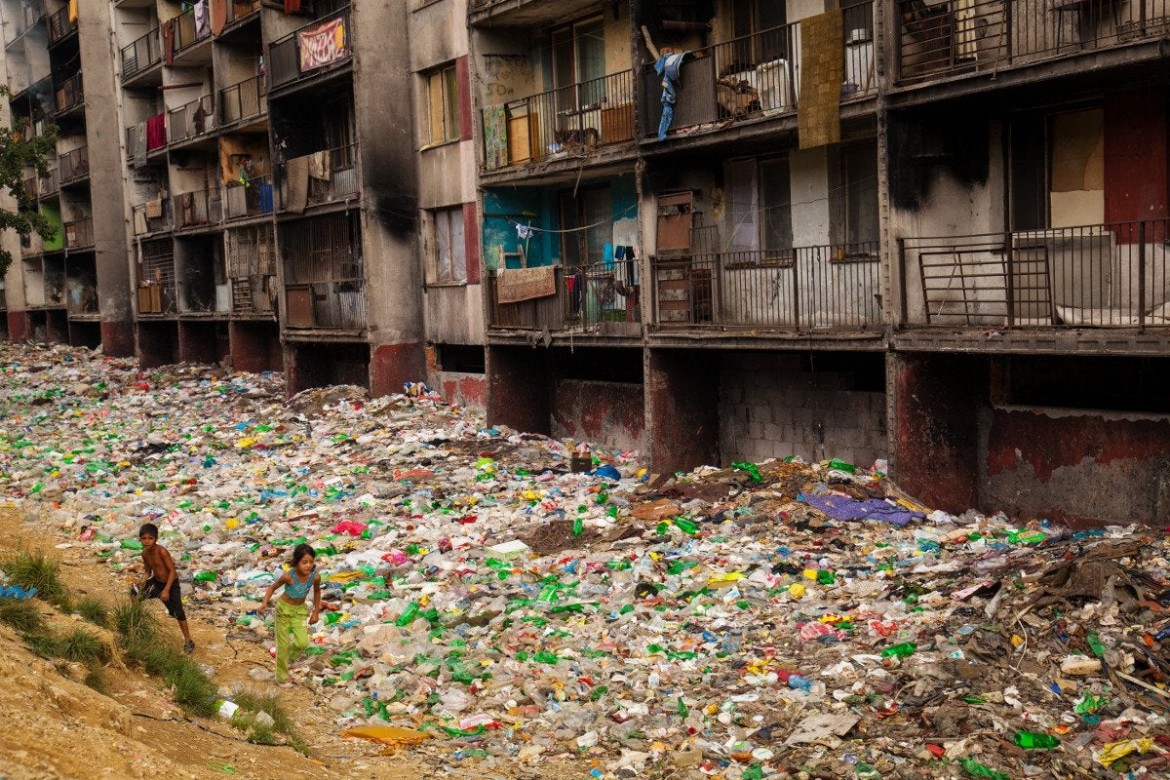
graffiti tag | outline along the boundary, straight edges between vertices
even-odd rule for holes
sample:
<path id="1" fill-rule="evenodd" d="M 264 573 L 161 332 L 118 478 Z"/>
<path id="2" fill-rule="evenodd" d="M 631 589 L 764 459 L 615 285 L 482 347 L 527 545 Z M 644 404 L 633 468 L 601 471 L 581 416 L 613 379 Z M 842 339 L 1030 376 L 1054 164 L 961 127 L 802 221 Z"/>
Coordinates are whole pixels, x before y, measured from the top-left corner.
<path id="1" fill-rule="evenodd" d="M 349 57 L 347 37 L 343 19 L 334 19 L 315 28 L 297 33 L 300 62 L 300 68 L 302 72 L 322 67 Z"/>

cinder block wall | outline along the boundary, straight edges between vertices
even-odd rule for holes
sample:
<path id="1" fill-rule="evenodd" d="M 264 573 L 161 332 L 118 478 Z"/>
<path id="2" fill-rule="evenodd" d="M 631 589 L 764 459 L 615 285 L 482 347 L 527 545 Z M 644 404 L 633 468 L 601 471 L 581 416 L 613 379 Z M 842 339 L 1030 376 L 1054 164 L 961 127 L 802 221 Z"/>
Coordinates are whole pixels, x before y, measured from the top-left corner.
<path id="1" fill-rule="evenodd" d="M 856 390 L 853 374 L 846 372 L 812 371 L 799 355 L 782 354 L 778 355 L 726 355 L 723 361 L 719 398 L 721 459 L 725 464 L 735 460 L 759 461 L 796 455 L 809 460 L 818 460 L 836 457 L 868 468 L 876 458 L 886 458 L 886 402 L 884 393 Z"/>

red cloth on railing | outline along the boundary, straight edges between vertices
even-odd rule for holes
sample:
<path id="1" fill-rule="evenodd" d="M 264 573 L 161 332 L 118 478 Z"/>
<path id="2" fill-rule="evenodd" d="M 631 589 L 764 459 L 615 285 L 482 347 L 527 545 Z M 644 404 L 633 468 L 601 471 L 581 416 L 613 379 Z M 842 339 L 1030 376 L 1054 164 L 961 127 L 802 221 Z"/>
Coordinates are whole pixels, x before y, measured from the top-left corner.
<path id="1" fill-rule="evenodd" d="M 147 150 L 151 151 L 167 146 L 166 134 L 165 111 L 149 118 L 146 123 Z"/>

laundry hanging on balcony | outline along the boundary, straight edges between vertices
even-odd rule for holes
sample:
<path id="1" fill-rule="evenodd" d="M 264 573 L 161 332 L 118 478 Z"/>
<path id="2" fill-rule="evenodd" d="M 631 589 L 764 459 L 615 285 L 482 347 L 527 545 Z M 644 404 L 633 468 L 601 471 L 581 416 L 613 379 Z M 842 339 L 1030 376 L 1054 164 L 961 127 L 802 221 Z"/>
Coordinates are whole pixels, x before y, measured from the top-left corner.
<path id="1" fill-rule="evenodd" d="M 212 32 L 207 0 L 198 0 L 194 6 L 193 12 L 195 24 L 195 37 L 197 41 L 210 36 Z"/>
<path id="2" fill-rule="evenodd" d="M 497 277 L 497 300 L 499 304 L 516 303 L 556 295 L 556 266 L 539 266 L 531 268 L 509 269 L 500 268 Z"/>
<path id="3" fill-rule="evenodd" d="M 661 97 L 662 113 L 658 131 L 658 140 L 666 140 L 667 132 L 673 121 L 674 105 L 677 98 L 677 89 L 680 78 L 681 64 L 689 52 L 662 54 L 655 64 L 655 70 L 662 78 L 662 93 Z"/>

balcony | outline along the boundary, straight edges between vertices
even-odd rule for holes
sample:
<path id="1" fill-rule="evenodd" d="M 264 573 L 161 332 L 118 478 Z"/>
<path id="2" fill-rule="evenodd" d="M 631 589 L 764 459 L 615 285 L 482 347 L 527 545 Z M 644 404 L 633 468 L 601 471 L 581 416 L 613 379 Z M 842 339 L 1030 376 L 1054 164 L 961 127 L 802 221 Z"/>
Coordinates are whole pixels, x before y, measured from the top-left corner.
<path id="1" fill-rule="evenodd" d="M 242 316 L 255 315 L 270 317 L 274 314 L 277 289 L 273 228 L 271 223 L 228 230 L 226 234 L 226 267 L 230 286 L 231 308 L 233 314 Z"/>
<path id="2" fill-rule="evenodd" d="M 481 114 L 485 151 L 486 171 L 559 159 L 580 159 L 607 147 L 634 141 L 634 105 L 633 72 L 629 70 L 484 109 Z"/>
<path id="3" fill-rule="evenodd" d="M 221 90 L 219 94 L 220 120 L 222 125 L 227 126 L 259 118 L 267 115 L 267 100 L 264 76 L 256 76 Z"/>
<path id="4" fill-rule="evenodd" d="M 175 230 L 216 227 L 223 220 L 223 206 L 222 199 L 218 186 L 201 190 L 175 195 L 173 199 Z"/>
<path id="5" fill-rule="evenodd" d="M 286 284 L 285 292 L 287 317 L 286 324 L 291 329 L 317 329 L 347 331 L 363 330 L 366 326 L 365 283 L 362 278 L 334 279 Z"/>
<path id="6" fill-rule="evenodd" d="M 209 9 L 205 9 L 201 15 L 197 17 L 193 8 L 173 18 L 167 23 L 171 25 L 171 34 L 173 42 L 173 56 L 177 60 L 188 51 L 194 49 L 198 44 L 211 40 L 212 34 Z"/>
<path id="7" fill-rule="evenodd" d="M 468 7 L 472 24 L 484 23 L 506 27 L 531 27 L 560 22 L 581 16 L 581 0 L 469 0 Z"/>
<path id="8" fill-rule="evenodd" d="M 122 79 L 123 83 L 127 82 L 159 65 L 161 61 L 161 49 L 158 29 L 153 29 L 121 49 L 122 71 Z"/>
<path id="9" fill-rule="evenodd" d="M 489 273 L 486 278 L 490 303 L 489 326 L 494 329 L 537 331 L 583 331 L 606 335 L 640 336 L 639 286 L 636 282 L 636 270 L 633 263 L 617 262 L 574 268 L 555 266 L 499 270 Z"/>
<path id="10" fill-rule="evenodd" d="M 76 33 L 78 28 L 77 18 L 71 16 L 69 5 L 68 4 L 48 17 L 48 42 L 50 46 L 57 44 Z"/>
<path id="11" fill-rule="evenodd" d="M 169 198 L 161 197 L 132 207 L 132 219 L 133 235 L 141 236 L 168 231 L 172 228 L 171 202 Z"/>
<path id="12" fill-rule="evenodd" d="M 225 31 L 235 24 L 245 22 L 257 16 L 262 5 L 261 0 L 230 0 L 227 4 L 227 16 L 225 24 Z"/>
<path id="13" fill-rule="evenodd" d="M 271 176 L 261 176 L 247 179 L 242 183 L 233 182 L 227 186 L 225 206 L 225 218 L 229 220 L 243 219 L 271 214 L 273 210 L 273 185 Z"/>
<path id="14" fill-rule="evenodd" d="M 55 112 L 58 117 L 62 116 L 76 109 L 82 108 L 85 102 L 82 73 L 78 72 L 54 88 L 55 102 Z"/>
<path id="15" fill-rule="evenodd" d="M 167 112 L 166 126 L 169 143 L 173 145 L 197 139 L 213 132 L 216 126 L 216 118 L 212 96 L 207 95 Z"/>
<path id="16" fill-rule="evenodd" d="M 921 0 L 900 0 L 900 26 L 896 54 L 899 84 L 908 85 L 975 72 L 998 72 L 1008 68 L 1149 40 L 1163 39 L 1170 31 L 1170 6 L 1162 0 L 1059 0 L 1043 3 L 1020 3 L 1009 0 L 948 0 L 932 3 Z"/>
<path id="17" fill-rule="evenodd" d="M 137 295 L 138 315 L 156 315 L 175 314 L 178 309 L 177 284 L 173 242 L 168 238 L 160 241 L 143 241 L 139 248 Z"/>
<path id="18" fill-rule="evenodd" d="M 92 218 L 86 218 L 64 223 L 65 248 L 69 250 L 83 250 L 93 248 L 95 244 Z"/>
<path id="19" fill-rule="evenodd" d="M 166 149 L 167 143 L 166 112 L 161 112 L 141 123 L 128 127 L 126 144 L 128 159 L 131 164 L 138 165 L 145 163 L 150 155 Z"/>
<path id="20" fill-rule="evenodd" d="M 91 270 L 86 275 L 67 278 L 67 289 L 66 306 L 69 317 L 87 318 L 91 315 L 97 315 L 99 311 L 96 277 Z"/>
<path id="21" fill-rule="evenodd" d="M 272 43 L 269 47 L 267 61 L 269 92 L 334 69 L 349 62 L 352 56 L 350 32 L 350 12 L 348 7 L 319 20 L 315 21 Z"/>
<path id="22" fill-rule="evenodd" d="M 25 195 L 28 199 L 35 202 L 38 196 L 38 178 L 35 174 L 31 176 L 27 176 L 22 179 L 22 188 Z"/>
<path id="23" fill-rule="evenodd" d="M 299 213 L 310 207 L 357 199 L 360 191 L 356 167 L 356 144 L 347 145 L 286 160 L 280 170 L 280 211 Z"/>
<path id="24" fill-rule="evenodd" d="M 57 194 L 59 190 L 59 167 L 52 167 L 47 172 L 45 176 L 38 176 L 38 182 L 37 186 L 39 195 L 42 199 L 53 196 Z"/>
<path id="25" fill-rule="evenodd" d="M 815 246 L 782 251 L 737 251 L 700 254 L 680 259 L 656 260 L 653 265 L 655 309 L 654 324 L 659 328 L 742 329 L 805 334 L 820 332 L 880 332 L 883 323 L 880 302 L 880 264 L 877 242 L 856 244 Z"/>
<path id="26" fill-rule="evenodd" d="M 1170 327 L 1170 221 L 1152 220 L 1037 230 L 938 238 L 906 238 L 900 246 L 901 270 L 907 295 L 901 320 L 909 327 L 978 328 L 981 332 L 989 329 L 1035 328 L 1054 329 L 1127 328 L 1138 330 Z M 910 302 L 908 293 L 916 287 L 919 299 Z"/>
<path id="27" fill-rule="evenodd" d="M 673 116 L 668 133 L 723 130 L 731 123 L 736 124 L 795 114 L 800 100 L 801 67 L 804 42 L 801 22 L 795 22 L 696 50 L 682 63 Z M 874 72 L 873 1 L 869 0 L 843 9 L 840 101 L 849 101 L 873 97 L 876 93 L 877 84 Z M 643 114 L 647 124 L 641 129 L 645 137 L 657 137 L 662 114 L 661 77 L 650 67 L 643 75 Z"/>

